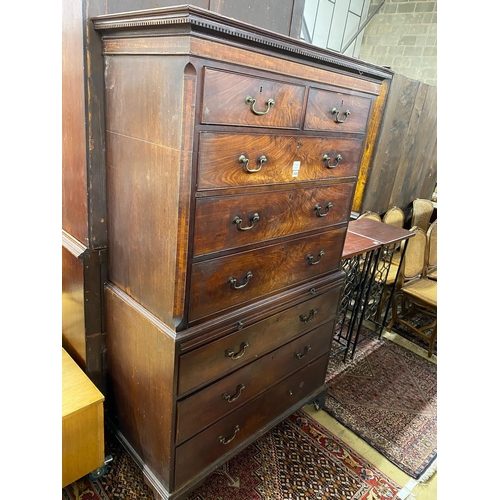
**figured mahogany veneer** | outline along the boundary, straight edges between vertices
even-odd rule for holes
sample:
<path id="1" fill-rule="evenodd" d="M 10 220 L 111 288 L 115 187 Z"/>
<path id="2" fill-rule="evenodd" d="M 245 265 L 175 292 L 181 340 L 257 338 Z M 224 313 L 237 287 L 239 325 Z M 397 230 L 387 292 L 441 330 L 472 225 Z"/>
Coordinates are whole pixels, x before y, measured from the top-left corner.
<path id="1" fill-rule="evenodd" d="M 357 174 L 362 154 L 363 139 L 359 138 L 296 136 L 269 134 L 268 135 L 256 134 L 200 132 L 199 157 L 198 190 L 204 190 L 250 186 L 262 186 L 276 184 L 288 184 L 309 181 L 326 181 L 344 177 L 354 178 Z M 260 157 L 264 156 L 266 160 L 258 172 L 248 172 L 245 168 L 245 163 L 239 160 L 242 156 L 248 159 L 248 170 L 258 170 Z M 222 170 L 220 164 L 228 165 Z M 325 155 L 330 158 L 327 163 Z"/>
<path id="2" fill-rule="evenodd" d="M 118 437 L 139 464 L 157 499 L 183 500 L 210 473 L 305 403 L 324 401 L 326 368 L 344 275 L 340 262 L 370 115 L 383 81 L 392 74 L 380 68 L 189 5 L 102 16 L 92 21 L 102 35 L 106 94 L 107 213 L 109 241 L 109 281 L 105 288 L 109 417 Z"/>
<path id="3" fill-rule="evenodd" d="M 322 274 L 339 270 L 346 229 L 342 228 L 327 232 L 239 253 L 234 253 L 230 255 L 193 264 L 190 287 L 191 291 L 189 317 L 193 321 L 216 312 L 259 298 L 305 280 L 309 281 Z M 230 280 L 235 280 L 232 285 Z"/>
<path id="4" fill-rule="evenodd" d="M 267 78 L 258 78 L 204 68 L 204 87 L 201 106 L 202 113 L 201 123 L 226 125 L 239 125 L 269 128 L 273 127 L 299 129 L 302 116 L 306 87 L 302 85 L 293 85 Z M 263 114 L 256 114 L 252 109 L 256 111 Z"/>
<path id="5" fill-rule="evenodd" d="M 357 133 L 364 133 L 366 129 L 371 106 L 370 100 L 366 98 L 348 94 L 321 90 L 312 88 L 309 94 L 304 128 L 307 130 L 316 130 L 337 131 Z"/>
<path id="6" fill-rule="evenodd" d="M 254 434 L 293 405 L 308 395 L 324 382 L 324 375 L 328 361 L 328 353 L 321 358 L 306 366 L 254 400 L 230 413 L 223 419 L 180 446 L 176 450 L 176 461 L 177 465 L 175 479 L 177 485 L 181 486 L 195 474 L 200 472 L 219 458 L 224 456 L 242 441 Z"/>
<path id="7" fill-rule="evenodd" d="M 347 221 L 347 211 L 351 204 L 354 187 L 354 183 L 343 183 L 322 187 L 296 188 L 273 192 L 271 197 L 268 193 L 244 194 L 226 196 L 197 198 L 196 202 L 194 230 L 194 243 L 193 256 L 197 256 L 227 250 L 308 231 L 318 231 Z"/>
<path id="8" fill-rule="evenodd" d="M 291 342 L 249 364 L 247 358 L 245 366 L 202 390 L 178 403 L 178 410 L 177 441 L 182 442 L 220 418 L 244 404 L 257 395 L 263 392 L 289 374 L 301 368 L 320 355 L 330 351 L 330 335 L 333 325 L 331 321 L 319 327 Z M 314 308 L 304 315 L 304 321 L 315 318 Z M 225 355 L 224 363 L 228 365 L 236 361 Z M 251 344 L 249 344 L 247 357 L 252 358 Z M 275 332 L 270 332 L 271 337 Z"/>
<path id="9" fill-rule="evenodd" d="M 198 388 L 238 368 L 244 364 L 278 347 L 326 321 L 331 320 L 337 311 L 330 306 L 338 301 L 341 287 L 337 287 L 324 294 L 316 296 L 252 325 L 247 325 L 242 321 L 242 329 L 181 356 L 179 362 L 179 373 L 178 392 L 179 396 L 184 396 L 187 392 Z M 245 354 L 235 359 L 226 356 L 227 351 L 238 353 L 244 343 L 248 344 Z"/>

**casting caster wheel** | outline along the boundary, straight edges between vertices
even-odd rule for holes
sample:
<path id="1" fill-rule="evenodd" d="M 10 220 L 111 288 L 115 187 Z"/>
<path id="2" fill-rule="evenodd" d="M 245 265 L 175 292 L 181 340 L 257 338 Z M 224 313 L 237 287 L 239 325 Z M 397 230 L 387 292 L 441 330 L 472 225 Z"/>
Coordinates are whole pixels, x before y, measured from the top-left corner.
<path id="1" fill-rule="evenodd" d="M 321 407 L 319 400 L 315 400 L 313 403 L 314 407 L 316 410 L 317 411 L 318 411 L 322 408 Z"/>
<path id="2" fill-rule="evenodd" d="M 103 475 L 107 473 L 107 464 L 109 464 L 113 459 L 111 455 L 105 456 L 104 465 L 100 467 L 89 473 L 89 478 L 91 481 L 95 481 L 102 477 Z"/>
<path id="3" fill-rule="evenodd" d="M 107 468 L 104 464 L 104 466 L 100 467 L 89 473 L 89 478 L 91 481 L 95 481 L 99 479 L 105 474 L 107 473 Z"/>

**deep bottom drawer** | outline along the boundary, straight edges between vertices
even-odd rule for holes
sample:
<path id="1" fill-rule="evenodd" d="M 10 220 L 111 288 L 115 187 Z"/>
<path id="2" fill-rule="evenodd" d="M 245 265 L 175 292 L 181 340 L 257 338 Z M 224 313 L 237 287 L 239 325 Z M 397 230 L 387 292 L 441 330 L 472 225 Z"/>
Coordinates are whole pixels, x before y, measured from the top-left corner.
<path id="1" fill-rule="evenodd" d="M 272 352 L 243 367 L 226 377 L 178 403 L 177 443 L 184 441 L 230 412 L 245 404 L 254 397 L 277 383 L 282 379 L 306 365 L 319 356 L 330 350 L 334 321 L 332 320 Z"/>
<path id="2" fill-rule="evenodd" d="M 292 375 L 256 399 L 240 408 L 177 448 L 175 464 L 175 489 L 179 488 L 185 483 L 211 464 L 257 432 L 267 424 L 284 413 L 292 406 L 297 403 L 323 385 L 325 376 L 328 357 L 328 353 L 322 357 Z"/>

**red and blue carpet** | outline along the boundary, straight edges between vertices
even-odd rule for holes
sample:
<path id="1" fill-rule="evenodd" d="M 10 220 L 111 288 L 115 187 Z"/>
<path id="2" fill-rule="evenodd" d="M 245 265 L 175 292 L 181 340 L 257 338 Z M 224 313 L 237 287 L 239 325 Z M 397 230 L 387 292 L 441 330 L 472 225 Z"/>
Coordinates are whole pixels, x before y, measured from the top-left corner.
<path id="1" fill-rule="evenodd" d="M 209 476 L 203 485 L 190 494 L 189 500 L 295 500 L 299 499 L 396 500 L 400 486 L 394 482 L 317 422 L 300 410 L 285 420 Z M 153 494 L 143 481 L 141 472 L 129 455 L 111 434 L 106 434 L 106 454 L 112 454 L 113 460 L 108 466 L 108 472 L 98 480 L 92 481 L 86 477 L 63 489 L 62 500 L 153 500 Z"/>
<path id="2" fill-rule="evenodd" d="M 353 360 L 343 361 L 342 356 L 336 356 L 330 360 L 327 378 L 328 392 L 325 407 L 327 412 L 377 450 L 389 460 L 410 476 L 417 479 L 423 475 L 437 456 L 437 365 L 388 339 L 365 338 L 358 346 Z"/>

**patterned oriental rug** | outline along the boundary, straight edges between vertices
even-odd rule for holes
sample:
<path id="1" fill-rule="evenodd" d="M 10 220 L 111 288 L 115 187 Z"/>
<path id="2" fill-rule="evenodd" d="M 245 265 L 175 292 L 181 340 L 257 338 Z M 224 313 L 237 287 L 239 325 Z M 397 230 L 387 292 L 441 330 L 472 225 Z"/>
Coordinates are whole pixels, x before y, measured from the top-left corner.
<path id="1" fill-rule="evenodd" d="M 336 356 L 330 359 L 327 378 L 328 393 L 324 409 L 411 477 L 419 480 L 437 456 L 437 365 L 389 340 L 384 339 L 368 338 L 358 344 L 353 361 L 349 358 L 343 363 L 343 356 Z"/>
<path id="2" fill-rule="evenodd" d="M 396 500 L 400 487 L 303 411 L 299 410 L 248 447 L 209 476 L 205 483 L 189 495 L 189 500 L 295 500 L 299 499 L 366 500 Z M 153 500 L 154 496 L 143 480 L 142 474 L 136 464 L 110 432 L 106 434 L 106 454 L 112 454 L 113 460 L 108 466 L 108 472 L 96 481 L 91 481 L 87 476 L 63 489 L 62 500 Z"/>

